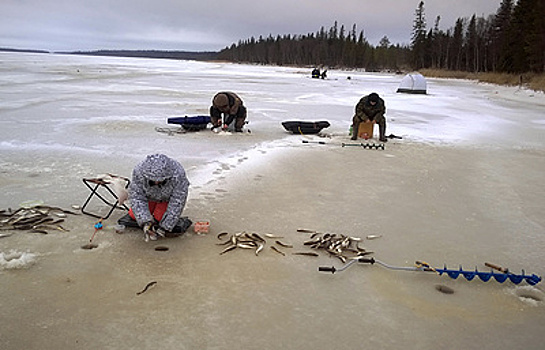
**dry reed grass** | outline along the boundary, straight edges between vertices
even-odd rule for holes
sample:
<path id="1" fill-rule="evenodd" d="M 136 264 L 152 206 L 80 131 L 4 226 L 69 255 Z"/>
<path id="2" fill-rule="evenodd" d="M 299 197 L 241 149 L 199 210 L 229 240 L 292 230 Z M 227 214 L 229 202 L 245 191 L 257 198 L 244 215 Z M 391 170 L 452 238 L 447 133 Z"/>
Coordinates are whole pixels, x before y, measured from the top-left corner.
<path id="1" fill-rule="evenodd" d="M 519 86 L 521 85 L 532 90 L 545 92 L 545 74 L 528 73 L 520 74 L 496 73 L 485 72 L 475 73 L 459 71 L 453 71 L 433 69 L 423 69 L 419 72 L 427 77 L 477 80 L 481 82 L 509 86 Z"/>

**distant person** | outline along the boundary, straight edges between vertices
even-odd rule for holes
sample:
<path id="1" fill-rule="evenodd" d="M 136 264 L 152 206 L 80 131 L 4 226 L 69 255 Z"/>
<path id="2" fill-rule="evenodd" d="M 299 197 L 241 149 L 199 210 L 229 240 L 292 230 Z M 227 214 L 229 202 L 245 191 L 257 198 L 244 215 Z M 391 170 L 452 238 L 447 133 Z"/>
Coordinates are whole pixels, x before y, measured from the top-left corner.
<path id="1" fill-rule="evenodd" d="M 177 161 L 162 154 L 156 154 L 148 156 L 135 167 L 132 174 L 132 180 L 129 186 L 129 196 L 131 207 L 128 215 L 143 229 L 145 240 L 155 240 L 160 236 L 176 236 L 183 233 L 178 223 L 187 199 L 189 183 L 182 165 Z"/>
<path id="2" fill-rule="evenodd" d="M 232 92 L 218 92 L 213 98 L 210 110 L 211 121 L 213 125 L 213 129 L 220 127 L 224 130 L 227 130 L 230 124 L 235 120 L 235 131 L 241 133 L 247 117 L 247 110 L 243 103 L 242 99 L 236 94 Z M 222 120 L 222 114 L 223 116 L 223 123 Z"/>
<path id="3" fill-rule="evenodd" d="M 326 79 L 327 77 L 327 69 L 325 69 L 320 75 L 321 79 Z"/>
<path id="4" fill-rule="evenodd" d="M 356 140 L 360 123 L 371 123 L 376 122 L 379 126 L 379 140 L 382 142 L 387 142 L 387 139 L 385 135 L 386 131 L 386 120 L 384 115 L 386 110 L 384 100 L 376 93 L 372 93 L 361 98 L 355 108 L 355 114 L 353 118 L 352 140 Z"/>
<path id="5" fill-rule="evenodd" d="M 320 69 L 316 68 L 313 69 L 311 74 L 312 78 L 317 78 L 317 79 L 321 77 Z"/>

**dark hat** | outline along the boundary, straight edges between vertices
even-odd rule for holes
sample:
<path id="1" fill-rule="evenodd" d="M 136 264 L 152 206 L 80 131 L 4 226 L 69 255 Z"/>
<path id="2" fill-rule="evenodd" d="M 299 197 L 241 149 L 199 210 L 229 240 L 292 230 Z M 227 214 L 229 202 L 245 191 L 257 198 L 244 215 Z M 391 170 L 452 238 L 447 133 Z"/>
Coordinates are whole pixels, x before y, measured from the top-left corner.
<path id="1" fill-rule="evenodd" d="M 218 108 L 227 107 L 229 104 L 229 100 L 227 95 L 223 93 L 219 93 L 214 97 L 213 101 L 213 105 L 217 107 Z"/>
<path id="2" fill-rule="evenodd" d="M 376 93 L 371 93 L 368 97 L 368 101 L 371 102 L 378 103 L 379 101 L 379 95 Z"/>

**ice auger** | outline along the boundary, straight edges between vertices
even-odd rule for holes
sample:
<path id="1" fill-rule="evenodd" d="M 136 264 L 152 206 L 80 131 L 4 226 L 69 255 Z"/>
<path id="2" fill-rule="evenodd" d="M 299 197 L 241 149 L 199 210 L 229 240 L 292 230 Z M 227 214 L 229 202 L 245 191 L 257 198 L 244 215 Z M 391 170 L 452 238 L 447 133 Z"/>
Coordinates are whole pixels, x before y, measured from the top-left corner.
<path id="1" fill-rule="evenodd" d="M 523 281 L 525 281 L 530 285 L 535 285 L 541 282 L 542 278 L 534 274 L 528 276 L 523 269 L 521 274 L 515 274 L 504 268 L 488 263 L 485 265 L 491 268 L 491 272 L 478 271 L 476 267 L 474 271 L 463 270 L 462 266 L 457 269 L 448 269 L 446 265 L 442 268 L 435 268 L 424 262 L 417 261 L 414 267 L 406 267 L 392 266 L 374 258 L 368 258 L 366 257 L 357 259 L 351 261 L 343 267 L 338 269 L 333 266 L 331 267 L 320 266 L 317 271 L 325 272 L 329 272 L 333 273 L 343 271 L 357 262 L 371 264 L 378 264 L 388 269 L 408 271 L 417 271 L 432 272 L 436 273 L 440 276 L 444 274 L 448 275 L 451 279 L 457 279 L 461 274 L 466 280 L 470 281 L 477 277 L 483 281 L 486 282 L 493 278 L 499 283 L 503 283 L 508 280 L 515 284 L 519 284 Z M 493 272 L 494 269 L 500 272 Z"/>

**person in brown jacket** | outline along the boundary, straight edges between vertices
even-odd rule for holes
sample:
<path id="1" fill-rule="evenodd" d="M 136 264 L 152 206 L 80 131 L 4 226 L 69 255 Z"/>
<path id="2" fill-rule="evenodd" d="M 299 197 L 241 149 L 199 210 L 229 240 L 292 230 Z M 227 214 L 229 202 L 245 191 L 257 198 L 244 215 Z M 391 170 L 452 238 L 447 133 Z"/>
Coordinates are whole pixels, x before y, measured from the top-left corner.
<path id="1" fill-rule="evenodd" d="M 382 142 L 387 142 L 387 139 L 385 135 L 386 129 L 386 119 L 384 116 L 386 110 L 384 100 L 376 93 L 372 93 L 361 98 L 355 108 L 355 114 L 353 118 L 353 125 L 352 129 L 353 131 L 352 140 L 357 140 L 357 133 L 361 122 L 371 122 L 375 121 L 379 126 L 379 140 Z"/>
<path id="2" fill-rule="evenodd" d="M 232 92 L 219 92 L 214 96 L 210 110 L 211 121 L 213 125 L 212 129 L 222 127 L 225 131 L 235 119 L 235 132 L 241 132 L 247 116 L 247 110 L 239 96 Z M 223 115 L 223 124 L 222 121 L 222 113 Z"/>

